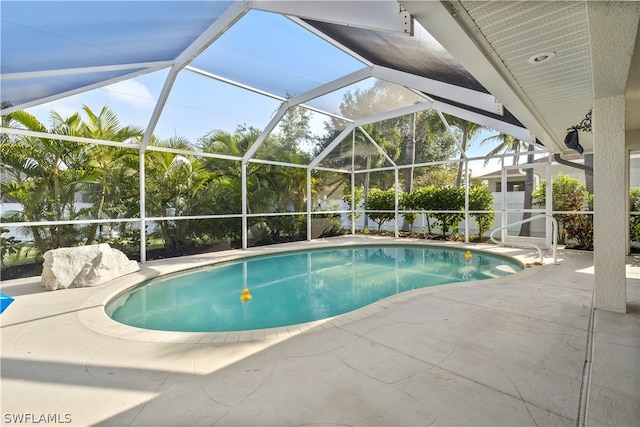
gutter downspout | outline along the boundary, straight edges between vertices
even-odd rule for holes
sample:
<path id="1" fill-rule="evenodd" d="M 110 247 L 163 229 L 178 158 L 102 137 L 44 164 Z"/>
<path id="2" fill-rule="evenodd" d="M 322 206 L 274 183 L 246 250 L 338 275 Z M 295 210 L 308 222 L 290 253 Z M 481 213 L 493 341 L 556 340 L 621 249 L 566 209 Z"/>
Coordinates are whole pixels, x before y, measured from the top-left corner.
<path id="1" fill-rule="evenodd" d="M 583 170 L 592 172 L 593 171 L 593 167 L 582 164 L 575 163 L 564 159 L 560 156 L 562 155 L 556 153 L 555 155 L 554 153 L 554 161 L 560 164 L 561 164 Z"/>

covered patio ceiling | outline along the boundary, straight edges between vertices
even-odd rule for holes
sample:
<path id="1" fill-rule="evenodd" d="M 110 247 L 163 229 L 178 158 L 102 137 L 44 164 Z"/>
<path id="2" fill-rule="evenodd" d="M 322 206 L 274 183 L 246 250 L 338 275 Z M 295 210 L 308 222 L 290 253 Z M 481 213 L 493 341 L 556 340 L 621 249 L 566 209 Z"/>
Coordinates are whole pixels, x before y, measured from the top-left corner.
<path id="1" fill-rule="evenodd" d="M 356 125 L 431 108 L 486 126 L 528 142 L 539 141 L 553 152 L 569 152 L 563 141 L 567 128 L 580 123 L 594 103 L 593 74 L 604 72 L 592 68 L 589 24 L 627 35 L 621 38 L 620 52 L 612 52 L 611 76 L 627 76 L 636 34 L 619 22 L 624 13 L 601 14 L 595 21 L 586 1 L 552 2 L 328 1 L 139 1 L 117 2 L 69 1 L 24 2 L 7 0 L 2 2 L 0 87 L 2 115 L 160 70 L 169 71 L 148 124 L 143 146 L 149 142 L 177 77 L 184 70 L 250 90 L 282 103 L 253 150 L 275 127 L 288 108 L 298 104 Z M 265 16 L 280 15 L 338 49 L 327 55 L 319 51 L 317 63 L 301 52 L 282 51 L 293 61 L 283 64 L 281 55 L 260 56 L 260 48 L 278 52 L 279 46 L 248 47 L 224 35 L 261 14 Z M 317 101 L 366 79 L 376 79 L 405 88 L 414 94 L 403 106 L 383 106 L 370 117 L 344 117 Z M 637 105 L 638 79 L 629 79 L 628 93 Z M 630 108 L 627 127 L 638 128 L 637 111 Z M 587 152 L 592 150 L 591 134 L 583 133 L 581 143 Z M 340 56 L 341 67 L 334 66 L 339 56 L 348 55 L 348 61 Z"/>

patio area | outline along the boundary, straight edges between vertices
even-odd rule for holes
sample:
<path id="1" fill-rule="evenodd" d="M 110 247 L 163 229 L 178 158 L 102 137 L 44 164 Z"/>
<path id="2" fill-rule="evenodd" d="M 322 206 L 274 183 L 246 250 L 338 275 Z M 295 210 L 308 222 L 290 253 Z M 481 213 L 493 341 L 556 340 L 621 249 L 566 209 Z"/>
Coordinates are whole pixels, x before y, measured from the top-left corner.
<path id="1" fill-rule="evenodd" d="M 559 249 L 559 264 L 552 264 L 549 252 L 543 266 L 534 265 L 511 277 L 426 288 L 400 294 L 347 314 L 306 325 L 242 333 L 169 333 L 145 331 L 120 325 L 105 317 L 103 306 L 110 297 L 141 279 L 223 260 L 293 249 L 399 241 L 372 237 L 343 237 L 224 252 L 145 263 L 139 272 L 98 287 L 49 292 L 40 286 L 39 277 L 1 282 L 0 291 L 16 299 L 1 316 L 2 362 L 1 395 L 3 424 L 38 425 L 47 424 L 136 426 L 397 425 L 618 425 L 640 425 L 640 256 L 627 257 L 627 314 L 593 310 L 593 253 Z M 527 264 L 536 261 L 536 252 L 490 245 L 446 244 L 514 256 Z"/>

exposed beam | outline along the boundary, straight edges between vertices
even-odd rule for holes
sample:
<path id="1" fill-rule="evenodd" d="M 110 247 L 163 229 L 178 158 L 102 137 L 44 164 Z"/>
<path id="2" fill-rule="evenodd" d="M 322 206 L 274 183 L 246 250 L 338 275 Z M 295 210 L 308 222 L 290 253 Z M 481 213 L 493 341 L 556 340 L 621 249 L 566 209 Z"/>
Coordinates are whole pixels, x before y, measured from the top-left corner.
<path id="1" fill-rule="evenodd" d="M 289 19 L 316 36 L 362 63 L 363 65 L 372 67 L 373 63 L 364 57 L 355 52 L 351 49 L 338 42 L 308 23 L 302 19 L 297 17 L 292 16 L 288 16 Z"/>
<path id="2" fill-rule="evenodd" d="M 321 163 L 331 151 L 333 151 L 356 126 L 354 123 L 351 123 L 313 160 L 309 165 L 309 169 L 313 169 Z"/>
<path id="3" fill-rule="evenodd" d="M 288 102 L 290 106 L 293 104 L 290 99 L 268 92 L 256 88 L 206 71 L 190 66 L 186 66 L 184 70 L 190 71 L 212 79 L 250 91 L 283 102 Z M 312 107 L 301 103 L 300 106 L 315 112 L 342 120 L 351 121 L 351 120 L 336 114 Z"/>
<path id="4" fill-rule="evenodd" d="M 163 109 L 176 78 L 179 70 L 173 65 L 166 79 L 148 124 L 145 130 L 141 143 L 141 155 L 143 154 L 153 135 L 156 126 Z"/>
<path id="5" fill-rule="evenodd" d="M 354 123 L 357 126 L 361 126 L 367 124 L 373 123 L 390 119 L 426 110 L 434 107 L 434 101 L 428 101 L 426 102 L 418 103 L 392 110 L 386 112 L 356 120 Z"/>
<path id="6" fill-rule="evenodd" d="M 459 141 L 457 137 L 451 128 L 449 124 L 444 116 L 441 111 L 437 110 L 438 115 L 441 121 L 445 126 L 447 130 L 450 134 L 454 141 L 460 152 L 461 158 L 468 162 L 468 158 L 466 153 L 463 147 Z M 467 162 L 465 162 L 466 166 Z"/>
<path id="7" fill-rule="evenodd" d="M 150 68 L 140 70 L 110 79 L 102 81 L 96 83 L 46 97 L 20 104 L 15 105 L 1 110 L 0 114 L 5 115 L 17 111 L 37 106 L 82 93 L 97 89 L 147 74 L 158 71 L 165 67 L 159 68 Z"/>
<path id="8" fill-rule="evenodd" d="M 528 143 L 535 143 L 536 137 L 527 129 L 496 119 L 458 107 L 439 101 L 434 101 L 433 108 L 437 110 L 489 128 L 494 129 L 508 135 L 512 136 L 518 140 Z"/>
<path id="9" fill-rule="evenodd" d="M 99 145 L 105 145 L 124 148 L 136 149 L 140 149 L 140 144 L 136 143 L 118 142 L 74 136 L 33 131 L 23 129 L 5 128 L 0 126 L 0 133 L 19 135 L 37 138 L 59 140 L 64 141 L 85 143 Z"/>
<path id="10" fill-rule="evenodd" d="M 336 115 L 304 105 L 303 102 L 316 98 L 367 78 L 371 76 L 371 69 L 367 67 L 332 81 L 306 92 L 287 99 L 255 89 L 204 71 L 191 67 L 187 67 L 188 70 L 238 86 L 283 101 L 283 103 L 269 123 L 243 157 L 245 162 L 252 158 L 269 134 L 273 131 L 288 109 L 297 105 L 322 114 L 329 115 L 344 120 L 350 120 Z"/>
<path id="11" fill-rule="evenodd" d="M 456 102 L 499 115 L 503 114 L 502 104 L 499 103 L 493 95 L 484 93 L 416 75 L 380 66 L 374 66 L 372 76 L 389 82 L 398 84 L 432 95 L 452 100 Z"/>
<path id="12" fill-rule="evenodd" d="M 302 169 L 308 169 L 308 166 L 305 164 L 300 164 L 285 162 L 274 161 L 261 159 L 251 159 L 247 162 L 249 163 L 266 164 L 271 165 L 288 167 Z"/>
<path id="13" fill-rule="evenodd" d="M 176 149 L 168 147 L 150 145 L 146 147 L 146 151 L 152 151 L 165 152 L 187 156 L 199 157 L 219 159 L 224 160 L 240 161 L 243 159 L 241 157 L 229 155 L 213 153 L 201 151 L 186 150 L 180 149 Z"/>
<path id="14" fill-rule="evenodd" d="M 355 121 L 346 127 L 321 153 L 310 163 L 309 167 L 314 168 L 336 147 L 353 129 L 363 125 L 386 120 L 393 118 L 398 117 L 433 108 L 434 103 L 430 101 L 411 105 L 376 115 L 363 118 Z"/>
<path id="15" fill-rule="evenodd" d="M 308 91 L 298 95 L 291 97 L 288 101 L 290 105 L 294 105 L 301 104 L 309 100 L 322 96 L 326 94 L 340 89 L 363 80 L 372 76 L 372 70 L 370 67 L 366 67 L 359 70 L 339 78 Z"/>
<path id="16" fill-rule="evenodd" d="M 4 74 L 0 74 L 0 81 L 55 77 L 92 73 L 98 73 L 125 70 L 130 70 L 139 71 L 142 69 L 149 70 L 147 69 L 157 70 L 168 67 L 172 65 L 172 61 L 155 61 L 157 62 L 134 63 L 87 67 L 82 67 L 66 69 L 60 69 L 12 73 Z"/>
<path id="17" fill-rule="evenodd" d="M 366 138 L 371 143 L 375 146 L 379 153 L 383 155 L 393 166 L 393 167 L 397 167 L 397 164 L 391 158 L 375 141 L 361 126 L 358 126 L 358 128 L 363 134 Z"/>
<path id="18" fill-rule="evenodd" d="M 224 11 L 221 16 L 214 21 L 199 37 L 176 58 L 175 64 L 178 69 L 181 69 L 204 50 L 243 16 L 248 12 L 247 2 L 241 1 L 235 1 Z"/>
<path id="19" fill-rule="evenodd" d="M 204 50 L 236 22 L 247 13 L 248 9 L 245 2 L 236 1 L 217 19 L 189 46 L 177 57 L 168 75 L 148 124 L 141 143 L 141 152 L 143 152 L 151 139 L 156 126 L 172 88 L 178 73 L 196 56 Z"/>
<path id="20" fill-rule="evenodd" d="M 192 66 L 185 66 L 184 69 L 191 72 L 228 84 L 238 87 L 242 89 L 284 102 L 286 98 L 245 84 L 208 72 Z"/>
<path id="21" fill-rule="evenodd" d="M 269 134 L 273 131 L 281 119 L 286 113 L 289 107 L 285 101 L 281 106 L 262 133 L 258 136 L 254 142 L 249 148 L 243 157 L 243 163 L 249 161 L 255 154 Z"/>
<path id="22" fill-rule="evenodd" d="M 374 1 L 366 3 L 366 11 L 363 11 L 363 1 L 333 1 L 329 2 L 316 0 L 300 1 L 254 0 L 251 4 L 251 8 L 266 11 L 343 25 L 382 31 L 387 31 L 409 35 L 413 35 L 413 21 L 410 14 L 395 1 Z"/>

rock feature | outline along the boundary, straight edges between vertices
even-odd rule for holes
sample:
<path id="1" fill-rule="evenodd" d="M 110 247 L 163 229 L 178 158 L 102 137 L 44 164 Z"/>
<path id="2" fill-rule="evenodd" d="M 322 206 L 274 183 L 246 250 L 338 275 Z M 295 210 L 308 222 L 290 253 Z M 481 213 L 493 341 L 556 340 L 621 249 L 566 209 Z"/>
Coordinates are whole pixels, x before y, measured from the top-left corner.
<path id="1" fill-rule="evenodd" d="M 45 252 L 41 282 L 44 287 L 49 290 L 65 289 L 75 287 L 89 287 L 96 286 L 113 279 L 139 270 L 139 264 L 134 260 L 129 260 L 124 253 L 116 249 L 111 248 L 107 243 L 103 244 L 55 249 Z"/>

